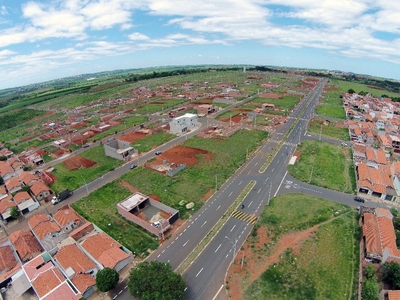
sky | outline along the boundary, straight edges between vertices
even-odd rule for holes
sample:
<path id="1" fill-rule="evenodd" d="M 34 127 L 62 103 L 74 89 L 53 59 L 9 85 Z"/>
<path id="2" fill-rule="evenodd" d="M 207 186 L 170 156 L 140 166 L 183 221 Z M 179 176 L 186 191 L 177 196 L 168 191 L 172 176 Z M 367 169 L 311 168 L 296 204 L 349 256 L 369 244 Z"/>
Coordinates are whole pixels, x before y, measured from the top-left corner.
<path id="1" fill-rule="evenodd" d="M 400 1 L 394 0 L 93 0 L 0 0 L 0 89 L 41 82 L 53 79 L 82 74 L 121 69 L 153 67 L 158 66 L 216 64 L 242 64 L 339 70 L 400 80 Z"/>

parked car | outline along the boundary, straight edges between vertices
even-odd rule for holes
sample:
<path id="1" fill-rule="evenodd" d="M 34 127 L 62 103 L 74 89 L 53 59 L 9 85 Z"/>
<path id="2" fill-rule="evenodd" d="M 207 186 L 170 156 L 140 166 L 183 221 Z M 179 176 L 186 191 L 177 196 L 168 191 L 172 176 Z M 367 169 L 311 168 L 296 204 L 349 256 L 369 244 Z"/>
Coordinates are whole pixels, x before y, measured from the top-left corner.
<path id="1" fill-rule="evenodd" d="M 159 155 L 163 152 L 160 151 L 157 151 L 156 150 L 155 155 Z"/>
<path id="2" fill-rule="evenodd" d="M 347 143 L 343 142 L 340 144 L 343 146 L 347 146 Z"/>
<path id="3" fill-rule="evenodd" d="M 83 145 L 83 148 L 88 148 L 89 146 L 90 145 L 87 144 Z"/>
<path id="4" fill-rule="evenodd" d="M 138 166 L 136 164 L 132 164 L 130 167 L 130 169 L 134 169 Z"/>
<path id="5" fill-rule="evenodd" d="M 358 202 L 364 203 L 365 201 L 365 199 L 361 197 L 356 196 L 355 198 L 354 196 L 354 200 Z"/>

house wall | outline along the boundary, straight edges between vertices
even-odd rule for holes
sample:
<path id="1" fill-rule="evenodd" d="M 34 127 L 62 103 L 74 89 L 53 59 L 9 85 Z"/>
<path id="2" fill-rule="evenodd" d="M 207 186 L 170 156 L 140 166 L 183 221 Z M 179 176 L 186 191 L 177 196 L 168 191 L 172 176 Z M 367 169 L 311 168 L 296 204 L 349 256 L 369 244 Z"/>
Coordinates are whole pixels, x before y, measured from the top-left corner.
<path id="1" fill-rule="evenodd" d="M 121 156 L 117 151 L 117 149 L 110 146 L 106 144 L 104 146 L 105 153 L 106 155 L 114 158 L 119 160 L 123 160 L 122 154 Z"/>
<path id="2" fill-rule="evenodd" d="M 87 234 L 94 230 L 94 228 L 93 224 L 88 225 L 85 229 L 81 230 L 73 235 L 70 236 L 76 241 L 80 239 Z"/>
<path id="3" fill-rule="evenodd" d="M 50 193 L 47 189 L 47 191 L 43 191 L 37 195 L 35 197 L 37 201 L 40 201 L 44 199 L 50 195 Z"/>
<path id="4" fill-rule="evenodd" d="M 115 267 L 114 266 L 114 270 L 118 272 L 131 262 L 133 259 L 132 255 L 129 256 L 129 257 L 117 263 Z"/>
<path id="5" fill-rule="evenodd" d="M 179 211 L 172 208 L 164 204 L 157 201 L 153 200 L 150 198 L 149 197 L 150 204 L 160 210 L 167 212 L 171 214 L 171 216 L 168 220 L 168 221 L 172 220 L 172 223 L 170 222 L 171 226 L 174 221 L 175 222 L 179 217 Z M 154 227 L 150 225 L 150 226 L 154 228 Z M 157 234 L 158 236 L 158 232 L 157 230 Z"/>
<path id="6" fill-rule="evenodd" d="M 187 130 L 194 128 L 197 124 L 197 116 L 189 117 L 182 116 L 182 117 L 172 119 L 170 123 L 170 131 L 174 133 L 181 133 Z"/>
<path id="7" fill-rule="evenodd" d="M 5 181 L 9 179 L 14 176 L 15 176 L 15 173 L 6 173 L 3 178 L 4 182 Z"/>
<path id="8" fill-rule="evenodd" d="M 393 185 L 397 195 L 400 195 L 400 181 L 398 176 L 394 176 L 393 183 Z"/>
<path id="9" fill-rule="evenodd" d="M 28 207 L 28 211 L 30 212 L 38 208 L 40 205 L 38 202 L 34 201 L 34 205 L 33 203 L 32 205 Z"/>
<path id="10" fill-rule="evenodd" d="M 140 226 L 145 229 L 154 234 L 157 236 L 159 235 L 159 232 L 157 228 L 153 226 L 148 222 L 137 217 L 124 209 L 118 204 L 117 207 L 119 214 L 121 215 L 128 220 L 129 220 Z"/>

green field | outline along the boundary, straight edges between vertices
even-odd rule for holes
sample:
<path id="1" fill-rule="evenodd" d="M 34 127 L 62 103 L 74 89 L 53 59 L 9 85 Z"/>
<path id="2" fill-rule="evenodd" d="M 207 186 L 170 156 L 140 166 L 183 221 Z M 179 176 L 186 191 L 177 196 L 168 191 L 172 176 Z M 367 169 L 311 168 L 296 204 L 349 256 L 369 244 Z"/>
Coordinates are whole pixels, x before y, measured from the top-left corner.
<path id="1" fill-rule="evenodd" d="M 369 93 L 376 97 L 379 97 L 384 94 L 389 96 L 390 97 L 400 97 L 400 93 L 396 93 L 388 91 L 383 89 L 371 87 L 366 86 L 368 85 L 357 83 L 352 82 L 348 81 L 336 80 L 334 82 L 336 85 L 340 87 L 341 92 L 348 92 L 349 89 L 353 89 L 356 93 L 358 93 L 362 91 Z"/>
<path id="2" fill-rule="evenodd" d="M 307 130 L 311 133 L 318 135 L 320 135 L 334 138 L 339 139 L 345 141 L 349 141 L 350 139 L 349 134 L 349 130 L 346 128 L 337 127 L 335 126 L 336 122 L 335 121 L 331 121 L 329 125 L 326 125 L 322 124 L 324 120 L 317 119 L 313 119 L 308 123 L 308 127 Z"/>
<path id="3" fill-rule="evenodd" d="M 291 95 L 289 96 L 285 96 L 281 99 L 274 99 L 264 98 L 258 97 L 252 100 L 252 102 L 256 102 L 260 103 L 260 108 L 262 103 L 266 103 L 273 104 L 278 108 L 285 110 L 292 110 L 300 101 L 302 97 L 300 96 L 295 95 Z"/>
<path id="4" fill-rule="evenodd" d="M 357 299 L 359 247 L 359 231 L 356 213 L 346 206 L 302 194 L 288 194 L 275 197 L 261 214 L 257 227 L 266 227 L 271 241 L 260 248 L 254 247 L 253 242 L 257 241 L 258 236 L 253 234 L 246 240 L 252 247 L 253 257 L 258 257 L 260 262 L 264 261 L 269 254 L 274 252 L 276 244 L 282 235 L 306 229 L 316 225 L 320 226 L 301 244 L 299 253 L 294 253 L 292 248 L 286 249 L 280 256 L 279 262 L 269 266 L 253 283 L 246 283 L 246 276 L 243 277 L 244 299 L 322 299 Z"/>
<path id="5" fill-rule="evenodd" d="M 127 188 L 123 187 L 119 184 L 120 180 L 110 183 L 109 183 L 92 193 L 87 197 L 83 198 L 71 205 L 75 210 L 89 221 L 94 223 L 113 238 L 122 244 L 133 252 L 141 257 L 144 257 L 148 255 L 148 249 L 156 249 L 158 245 L 158 241 L 156 237 L 140 227 L 126 220 L 118 214 L 116 204 L 128 197 L 131 193 Z"/>
<path id="6" fill-rule="evenodd" d="M 288 168 L 289 173 L 294 177 L 302 181 L 318 186 L 350 194 L 355 193 L 355 181 L 353 167 L 352 154 L 349 148 L 345 148 L 340 146 L 327 143 L 320 141 L 305 141 L 300 144 L 297 149 L 300 153 L 300 159 L 293 165 L 289 165 Z"/>
<path id="7" fill-rule="evenodd" d="M 88 183 L 99 177 L 100 177 L 116 167 L 123 164 L 123 162 L 110 157 L 106 156 L 102 145 L 89 149 L 81 154 L 81 156 L 96 162 L 96 165 L 89 168 L 81 168 L 77 170 L 71 171 L 68 170 L 63 163 L 61 163 L 54 165 L 55 171 L 52 173 L 58 178 L 55 182 L 51 187 L 54 191 L 58 193 L 65 189 L 74 190 L 82 186 L 86 183 Z"/>
<path id="8" fill-rule="evenodd" d="M 344 108 L 341 106 L 324 105 L 320 105 L 316 107 L 315 112 L 319 115 L 329 116 L 332 117 L 342 119 L 346 119 L 346 114 Z"/>
<path id="9" fill-rule="evenodd" d="M 176 136 L 167 132 L 163 130 L 155 133 L 151 135 L 145 137 L 133 143 L 132 146 L 133 147 L 140 153 L 145 153 L 156 147 L 165 143 L 175 138 Z"/>

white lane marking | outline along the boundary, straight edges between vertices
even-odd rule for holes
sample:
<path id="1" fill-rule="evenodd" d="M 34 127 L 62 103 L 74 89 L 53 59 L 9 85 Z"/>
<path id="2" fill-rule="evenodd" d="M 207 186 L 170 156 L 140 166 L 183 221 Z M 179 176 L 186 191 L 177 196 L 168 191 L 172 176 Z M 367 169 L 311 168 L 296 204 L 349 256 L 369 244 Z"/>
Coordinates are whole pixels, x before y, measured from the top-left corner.
<path id="1" fill-rule="evenodd" d="M 217 211 L 221 206 L 222 205 L 219 205 L 216 210 Z"/>
<path id="2" fill-rule="evenodd" d="M 242 181 L 240 181 L 239 185 L 241 185 Z"/>
<path id="3" fill-rule="evenodd" d="M 116 295 L 112 298 L 115 299 L 119 296 L 117 295 Z"/>
<path id="4" fill-rule="evenodd" d="M 215 251 L 215 253 L 219 250 L 222 245 L 223 244 L 220 244 Z"/>
<path id="5" fill-rule="evenodd" d="M 259 189 L 258 193 L 262 192 L 261 191 L 261 189 Z"/>
<path id="6" fill-rule="evenodd" d="M 273 168 L 271 172 L 274 172 L 274 168 Z"/>
<path id="7" fill-rule="evenodd" d="M 160 254 L 156 257 L 159 258 L 161 254 Z"/>
<path id="8" fill-rule="evenodd" d="M 235 224 L 230 231 L 231 233 L 233 230 L 236 226 Z"/>
<path id="9" fill-rule="evenodd" d="M 119 291 L 118 295 L 119 295 L 124 291 L 122 290 L 120 291 Z"/>
<path id="10" fill-rule="evenodd" d="M 201 226 L 202 227 L 207 223 L 207 219 Z"/>
<path id="11" fill-rule="evenodd" d="M 255 166 L 259 165 L 258 164 L 258 163 L 259 162 L 255 163 Z"/>
<path id="12" fill-rule="evenodd" d="M 162 252 L 162 255 L 165 251 L 165 248 Z"/>
<path id="13" fill-rule="evenodd" d="M 171 260 L 166 261 L 169 263 L 170 261 Z"/>
<path id="14" fill-rule="evenodd" d="M 231 196 L 233 192 L 231 192 L 228 197 L 230 197 Z"/>
<path id="15" fill-rule="evenodd" d="M 184 291 L 186 291 L 188 288 L 189 287 L 185 287 Z"/>
<path id="16" fill-rule="evenodd" d="M 222 285 L 217 292 L 212 300 L 215 300 L 220 292 L 224 286 L 225 285 Z"/>
<path id="17" fill-rule="evenodd" d="M 276 196 L 285 178 L 288 172 L 287 170 L 283 178 L 282 179 L 282 180 L 279 186 L 274 195 L 274 198 Z"/>
<path id="18" fill-rule="evenodd" d="M 184 246 L 182 247 L 186 246 L 186 245 L 189 241 L 190 239 L 182 245 Z"/>
<path id="19" fill-rule="evenodd" d="M 249 208 L 253 202 L 252 200 L 249 205 Z"/>
<path id="20" fill-rule="evenodd" d="M 251 169 L 248 173 L 248 176 L 251 172 Z"/>
<path id="21" fill-rule="evenodd" d="M 198 275 L 202 272 L 203 268 L 197 273 L 196 277 L 198 277 Z"/>

